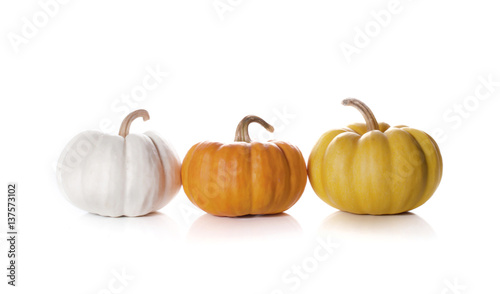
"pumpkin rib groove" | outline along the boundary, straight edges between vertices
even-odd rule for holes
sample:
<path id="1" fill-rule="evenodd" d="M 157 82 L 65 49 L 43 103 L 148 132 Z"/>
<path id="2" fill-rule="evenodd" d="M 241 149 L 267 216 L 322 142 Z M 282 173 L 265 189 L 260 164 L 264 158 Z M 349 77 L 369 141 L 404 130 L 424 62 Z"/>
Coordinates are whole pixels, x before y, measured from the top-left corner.
<path id="1" fill-rule="evenodd" d="M 254 185 L 253 186 L 254 178 L 253 180 L 254 170 L 254 166 L 253 157 L 254 159 L 253 153 L 250 144 L 250 147 L 246 147 L 249 148 L 250 148 L 249 157 L 249 161 L 250 163 L 248 169 L 249 167 L 249 171 L 247 171 L 247 175 L 248 174 L 250 178 L 249 181 L 252 183 L 249 188 L 249 210 L 250 214 L 253 214 L 253 210 L 254 204 L 253 206 L 254 196 L 253 198 L 254 193 L 253 189 Z"/>
<path id="2" fill-rule="evenodd" d="M 282 207 L 286 206 L 286 203 L 283 203 L 283 198 L 285 198 L 280 195 L 291 195 L 291 184 L 289 180 L 291 175 L 289 161 L 284 152 L 279 146 L 279 145 L 272 141 L 271 146 L 279 151 L 280 156 L 284 162 L 283 168 L 283 172 L 285 172 L 284 178 L 283 191 L 277 191 L 274 196 L 277 201 L 276 207 L 280 207 L 280 211 Z M 279 182 L 275 183 L 275 190 L 278 190 L 279 186 Z M 275 211 L 270 211 L 273 212 Z"/>
<path id="3" fill-rule="evenodd" d="M 389 150 L 388 149 L 389 159 L 389 175 L 387 175 L 383 178 L 388 182 L 389 182 L 388 177 L 390 177 L 390 175 L 394 175 L 396 173 L 395 169 L 396 169 L 394 162 L 394 148 L 392 144 L 388 144 Z M 394 185 L 390 185 L 391 190 L 390 193 L 390 197 L 391 197 L 388 210 L 389 212 L 393 212 L 394 211 L 394 207 L 392 204 L 394 201 L 396 191 L 394 191 Z M 388 128 L 384 133 L 390 142 L 390 138 L 387 132 L 392 128 Z"/>
<path id="4" fill-rule="evenodd" d="M 414 209 L 420 206 L 430 199 L 430 198 L 437 188 L 440 182 L 442 173 L 442 158 L 440 153 L 439 148 L 431 136 L 426 133 L 412 128 L 408 128 L 410 133 L 414 132 L 420 136 L 422 140 L 426 140 L 429 142 L 419 142 L 425 157 L 426 161 L 429 161 L 429 157 L 434 156 L 436 161 L 435 166 L 428 163 L 428 167 L 427 171 L 429 175 L 429 170 L 433 169 L 433 166 L 436 170 L 436 175 L 429 180 L 423 192 L 422 199 L 416 203 Z"/>
<path id="5" fill-rule="evenodd" d="M 160 166 L 160 175 L 159 175 L 161 183 L 160 186 L 160 192 L 159 190 L 160 195 L 165 195 L 166 191 L 166 185 L 165 181 L 166 177 L 165 170 L 165 166 L 158 147 L 156 143 L 150 136 L 146 135 L 146 136 L 151 142 L 154 147 L 155 147 L 157 154 L 156 154 L 158 158 L 157 162 L 159 162 Z M 159 200 L 163 197 L 160 197 L 160 199 L 155 199 L 156 201 L 155 200 L 156 203 L 152 206 L 156 208 L 155 210 L 159 209 L 155 207 L 159 206 L 161 201 Z"/>
<path id="6" fill-rule="evenodd" d="M 324 185 L 324 189 L 326 196 L 334 205 L 337 209 L 340 209 L 341 205 L 337 204 L 339 203 L 333 199 L 333 196 L 331 192 L 329 192 L 329 188 L 328 185 L 329 181 L 336 181 L 335 177 L 334 179 L 329 179 L 329 174 L 327 170 L 322 172 L 322 181 Z M 334 136 L 325 149 L 325 151 L 330 149 L 330 148 L 334 149 L 334 141 L 340 134 Z M 326 151 L 323 155 L 323 159 L 321 161 L 322 167 L 325 168 L 324 161 L 327 154 L 327 152 Z"/>
<path id="7" fill-rule="evenodd" d="M 129 192 L 128 191 L 129 174 L 129 170 L 127 162 L 127 150 L 128 150 L 127 146 L 127 142 L 126 137 L 128 136 L 123 136 L 123 154 L 124 158 L 123 162 L 124 178 L 125 179 L 123 182 L 123 189 L 125 196 L 125 200 L 122 204 L 122 205 L 121 209 L 124 210 L 125 208 L 125 202 L 127 198 Z"/>
<path id="8" fill-rule="evenodd" d="M 193 150 L 191 153 L 190 160 L 188 161 L 188 165 L 186 169 L 185 168 L 186 172 L 187 175 L 191 173 L 192 173 L 193 168 L 192 168 L 196 163 L 196 162 L 193 157 L 194 152 L 199 149 L 200 149 L 204 142 L 201 142 L 193 146 Z M 188 191 L 191 189 L 191 185 L 189 185 L 189 176 L 186 176 L 184 182 L 185 180 L 185 185 L 184 183 L 183 187 L 191 202 L 198 206 L 196 203 L 197 203 L 194 198 L 195 196 L 190 196 L 193 195 L 191 191 Z M 197 171 L 194 168 L 197 179 L 199 177 L 198 176 L 196 172 L 200 172 L 202 171 Z M 200 188 L 194 187 L 195 189 L 199 189 Z"/>
<path id="9" fill-rule="evenodd" d="M 397 150 L 394 150 L 393 144 L 389 144 L 389 148 L 388 152 L 389 156 L 389 168 L 390 166 L 389 174 L 384 177 L 387 182 L 391 182 L 391 176 L 397 174 L 397 167 L 395 163 L 395 161 L 396 161 L 394 157 L 396 154 Z M 389 202 L 389 207 L 387 211 L 390 212 L 394 212 L 395 208 L 394 201 L 395 203 L 395 198 L 399 197 L 399 195 L 397 195 L 397 191 L 395 191 L 395 188 L 393 184 L 389 186 L 391 187 L 390 196 L 391 198 Z M 385 133 L 386 137 L 388 138 L 389 142 L 391 142 L 391 138 L 390 136 L 391 132 L 391 128 L 389 128 Z M 409 204 L 404 204 L 407 205 Z"/>
<path id="10" fill-rule="evenodd" d="M 409 127 L 404 127 L 400 128 L 397 128 L 407 134 L 413 141 L 412 141 L 418 148 L 419 155 L 421 160 L 420 165 L 427 167 L 421 171 L 424 173 L 422 181 L 426 183 L 426 187 L 422 188 L 418 196 L 419 197 L 415 197 L 414 201 L 409 203 L 403 210 L 407 211 L 412 210 L 416 208 L 421 199 L 426 196 L 427 185 L 432 184 L 429 178 L 429 164 L 428 159 L 425 153 L 421 144 L 413 134 L 406 129 L 404 129 Z M 415 167 L 412 168 L 416 169 Z"/>
<path id="11" fill-rule="evenodd" d="M 307 183 L 307 170 L 303 156 L 298 147 L 292 145 L 288 145 L 283 142 L 277 142 L 275 143 L 282 152 L 286 160 L 289 173 L 287 177 L 289 181 L 290 186 L 288 187 L 287 194 L 293 194 L 294 197 L 290 204 L 284 210 L 291 208 L 300 198 L 300 196 L 303 192 Z M 298 163 L 302 166 L 292 167 L 291 162 Z M 295 181 L 289 180 L 291 179 L 298 179 Z M 297 156 L 299 158 L 293 158 L 293 156 Z"/>
<path id="12" fill-rule="evenodd" d="M 283 191 L 280 191 L 280 177 L 279 173 L 283 172 L 284 168 L 282 160 L 286 160 L 283 155 L 280 148 L 277 147 L 274 143 L 270 143 L 267 149 L 277 150 L 280 155 L 275 157 L 282 159 L 273 165 L 270 159 L 270 156 L 267 156 L 267 163 L 272 169 L 272 173 L 274 176 L 274 193 L 272 194 L 273 198 L 272 199 L 272 203 L 271 207 L 280 208 L 282 204 L 280 200 L 282 198 L 281 195 Z M 283 189 L 284 190 L 286 186 L 286 180 L 284 180 Z M 267 213 L 271 213 L 268 210 Z M 284 193 L 283 193 L 285 195 L 289 195 Z"/>
<path id="13" fill-rule="evenodd" d="M 331 152 L 335 152 L 338 141 L 345 140 L 344 137 L 355 135 L 359 139 L 360 135 L 355 132 L 341 132 L 333 137 L 325 149 L 321 162 L 323 170 L 321 174 L 326 198 L 332 203 L 334 204 L 334 207 L 340 210 L 344 210 L 346 209 L 345 205 L 346 199 L 340 199 L 339 198 L 340 202 L 336 199 L 337 195 L 336 191 L 331 191 L 327 184 L 332 181 L 338 185 L 338 182 L 344 179 L 336 177 L 328 172 L 328 166 L 324 164 L 327 154 Z M 345 165 L 341 168 L 345 169 L 348 168 L 348 172 L 354 173 L 354 169 L 352 168 L 354 156 L 351 156 L 350 160 L 346 160 Z M 352 198 L 353 191 L 346 191 L 346 197 Z M 355 153 L 357 148 L 357 143 L 353 144 L 353 148 L 352 152 Z M 346 172 L 345 170 L 342 170 L 342 174 Z M 336 169 L 331 172 L 335 173 Z M 331 179 L 329 177 L 335 177 Z"/>
<path id="14" fill-rule="evenodd" d="M 354 167 L 359 150 L 359 142 L 364 133 L 362 134 L 356 132 L 357 137 L 354 144 L 353 143 L 352 155 L 350 155 L 349 162 L 351 167 L 350 171 L 351 175 L 347 181 L 347 186 L 353 187 L 351 190 L 351 194 L 346 197 L 350 197 L 352 202 L 350 209 L 358 212 L 356 213 L 364 214 L 366 211 L 366 207 L 361 201 L 357 187 L 355 183 L 353 183 L 353 179 L 356 179 L 356 170 Z"/>
<path id="15" fill-rule="evenodd" d="M 423 132 L 428 138 L 431 142 L 434 148 L 434 152 L 437 158 L 438 162 L 438 163 L 437 167 L 439 168 L 438 172 L 439 174 L 437 182 L 438 182 L 438 185 L 442 179 L 443 166 L 443 162 L 442 157 L 439 146 L 438 145 L 434 139 L 429 135 L 427 133 Z"/>
<path id="16" fill-rule="evenodd" d="M 333 197 L 329 191 L 327 183 L 329 182 L 328 175 L 329 177 L 328 171 L 324 170 L 325 166 L 324 164 L 325 158 L 328 152 L 329 148 L 333 148 L 333 142 L 338 135 L 335 135 L 329 143 L 325 149 L 325 151 L 322 155 L 322 157 L 319 164 L 321 165 L 321 179 L 323 186 L 323 190 L 325 191 L 325 195 L 327 199 L 331 201 L 331 202 L 335 208 L 340 209 L 340 207 L 337 203 L 333 198 Z M 331 180 L 335 181 L 335 178 Z"/>
<path id="17" fill-rule="evenodd" d="M 280 150 L 283 155 L 287 168 L 287 173 L 286 178 L 288 182 L 286 186 L 286 191 L 285 195 L 294 195 L 294 198 L 292 198 L 292 202 L 290 208 L 292 206 L 299 200 L 295 197 L 296 191 L 296 189 L 294 181 L 289 180 L 294 177 L 293 176 L 293 172 L 294 173 L 290 162 L 295 160 L 294 158 L 290 158 L 287 154 L 287 153 L 280 144 L 276 144 L 277 148 Z M 286 210 L 290 207 L 286 207 L 285 208 L 284 210 Z"/>

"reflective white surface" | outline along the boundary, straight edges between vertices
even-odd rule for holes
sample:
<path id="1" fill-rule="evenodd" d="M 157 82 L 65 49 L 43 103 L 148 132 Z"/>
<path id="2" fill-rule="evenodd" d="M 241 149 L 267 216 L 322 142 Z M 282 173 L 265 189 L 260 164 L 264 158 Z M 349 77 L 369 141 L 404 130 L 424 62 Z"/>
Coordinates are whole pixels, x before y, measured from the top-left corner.
<path id="1" fill-rule="evenodd" d="M 417 215 L 411 212 L 395 215 L 376 216 L 372 215 L 360 215 L 352 214 L 347 212 L 337 211 L 328 216 L 322 223 L 320 228 L 320 232 L 325 235 L 332 234 L 341 239 L 345 240 L 363 242 L 363 241 L 398 242 L 412 242 L 428 240 L 432 240 L 436 238 L 436 234 L 430 225 L 423 219 Z"/>
<path id="2" fill-rule="evenodd" d="M 235 218 L 219 217 L 205 214 L 198 218 L 191 226 L 187 235 L 188 242 L 272 242 L 276 240 L 299 238 L 302 234 L 302 229 L 297 221 L 291 215 L 284 213 L 275 215 L 259 216 L 250 216 Z"/>
<path id="3" fill-rule="evenodd" d="M 16 52 L 9 41 L 9 33 L 22 34 L 26 19 L 31 21 L 44 1 L 0 1 L 0 129 L 0 184 L 5 197 L 5 183 L 15 180 L 19 185 L 19 289 L 6 286 L 6 241 L 0 241 L 0 293 L 176 293 L 233 293 L 246 294 L 311 293 L 458 294 L 499 292 L 500 260 L 500 168 L 500 119 L 500 44 L 498 35 L 500 3 L 496 1 L 399 1 L 400 12 L 391 16 L 390 23 L 382 27 L 347 63 L 340 45 L 364 40 L 357 32 L 373 25 L 375 15 L 396 1 L 223 1 L 235 5 L 221 22 L 212 1 L 69 1 Z M 192 145 L 203 140 L 232 142 L 237 123 L 248 113 L 260 116 L 276 128 L 272 135 L 257 126 L 250 126 L 250 136 L 255 140 L 281 139 L 298 146 L 306 158 L 323 132 L 363 120 L 359 114 L 339 104 L 345 97 L 357 97 L 369 105 L 378 120 L 394 125 L 404 124 L 430 133 L 439 144 L 445 165 L 441 184 L 429 201 L 409 214 L 393 216 L 358 216 L 339 212 L 319 199 L 308 184 L 302 198 L 284 215 L 232 219 L 210 217 L 190 203 L 182 189 L 172 201 L 157 213 L 139 218 L 109 218 L 91 215 L 68 204 L 57 187 L 55 165 L 66 143 L 79 132 L 91 129 L 117 135 L 120 122 L 128 112 L 140 108 L 148 109 L 151 120 L 132 124 L 131 134 L 154 130 L 173 145 L 182 159 Z M 6 200 L 0 197 L 0 235 L 6 236 Z M 133 277 L 124 284 L 116 284 L 116 273 L 124 270 Z"/>

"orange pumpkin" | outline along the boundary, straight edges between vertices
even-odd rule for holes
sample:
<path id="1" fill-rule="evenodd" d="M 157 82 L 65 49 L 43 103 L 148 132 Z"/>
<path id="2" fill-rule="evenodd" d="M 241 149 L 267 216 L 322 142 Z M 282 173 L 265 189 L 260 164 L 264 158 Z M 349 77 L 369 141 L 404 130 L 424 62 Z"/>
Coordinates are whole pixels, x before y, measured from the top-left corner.
<path id="1" fill-rule="evenodd" d="M 295 204 L 303 192 L 307 181 L 307 172 L 304 158 L 298 148 L 282 141 L 252 142 L 249 137 L 248 130 L 248 125 L 253 122 L 257 122 L 271 132 L 275 129 L 262 119 L 256 116 L 247 116 L 238 124 L 234 143 L 225 144 L 217 142 L 201 142 L 193 146 L 188 152 L 182 164 L 182 179 L 184 191 L 190 200 L 200 208 L 208 213 L 219 216 L 233 216 L 272 214 L 280 213 L 288 209 Z"/>

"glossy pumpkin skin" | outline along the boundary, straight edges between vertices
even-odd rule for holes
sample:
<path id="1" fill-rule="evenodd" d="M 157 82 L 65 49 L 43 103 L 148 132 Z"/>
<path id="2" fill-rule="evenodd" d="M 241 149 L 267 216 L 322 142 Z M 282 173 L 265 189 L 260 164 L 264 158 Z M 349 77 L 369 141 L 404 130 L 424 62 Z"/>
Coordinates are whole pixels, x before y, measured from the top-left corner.
<path id="1" fill-rule="evenodd" d="M 367 125 L 359 123 L 350 125 L 346 128 L 328 131 L 319 140 L 311 152 L 308 163 L 308 173 L 311 184 L 317 195 L 324 201 L 335 208 L 352 213 L 377 215 L 402 213 L 416 208 L 425 203 L 432 195 L 440 183 L 443 167 L 441 154 L 436 143 L 429 135 L 422 131 L 404 126 L 389 127 L 388 123 L 380 123 L 379 130 L 367 131 Z"/>
<path id="2" fill-rule="evenodd" d="M 195 145 L 189 150 L 182 164 L 182 178 L 184 191 L 190 200 L 201 209 L 208 213 L 219 216 L 237 216 L 281 213 L 295 204 L 303 192 L 307 181 L 307 173 L 304 159 L 299 149 L 287 143 L 279 141 L 271 141 L 267 142 L 237 142 L 226 144 L 215 142 L 202 142 Z"/>

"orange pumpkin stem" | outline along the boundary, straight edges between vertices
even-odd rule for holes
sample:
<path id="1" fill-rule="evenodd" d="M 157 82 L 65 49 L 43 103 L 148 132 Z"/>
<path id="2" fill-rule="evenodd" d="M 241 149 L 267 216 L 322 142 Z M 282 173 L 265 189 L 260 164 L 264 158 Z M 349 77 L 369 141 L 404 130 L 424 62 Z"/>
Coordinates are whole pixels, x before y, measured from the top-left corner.
<path id="1" fill-rule="evenodd" d="M 364 118 L 366 122 L 367 127 L 367 131 L 380 130 L 379 125 L 374 115 L 370 109 L 366 104 L 359 100 L 354 98 L 347 98 L 342 101 L 343 106 L 351 106 L 355 107 L 358 111 L 360 111 Z"/>
<path id="2" fill-rule="evenodd" d="M 269 124 L 261 118 L 257 116 L 252 115 L 248 115 L 243 118 L 238 125 L 236 131 L 235 138 L 235 142 L 245 142 L 250 143 L 251 141 L 248 131 L 248 127 L 250 123 L 255 122 L 259 123 L 261 125 L 267 130 L 270 132 L 274 132 L 274 127 Z"/>
<path id="3" fill-rule="evenodd" d="M 131 123 L 137 118 L 142 117 L 144 122 L 150 119 L 149 114 L 146 110 L 142 109 L 140 109 L 135 111 L 126 116 L 122 123 L 119 131 L 119 135 L 125 138 L 129 133 Z"/>

